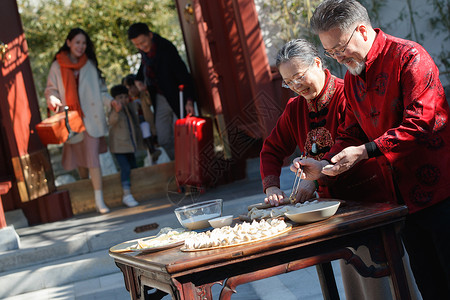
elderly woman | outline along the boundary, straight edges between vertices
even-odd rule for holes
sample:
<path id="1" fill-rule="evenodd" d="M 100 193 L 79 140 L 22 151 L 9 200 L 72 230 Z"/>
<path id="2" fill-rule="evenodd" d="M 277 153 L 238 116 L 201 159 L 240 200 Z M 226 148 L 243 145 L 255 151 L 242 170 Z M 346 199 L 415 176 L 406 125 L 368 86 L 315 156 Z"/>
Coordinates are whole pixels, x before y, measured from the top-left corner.
<path id="1" fill-rule="evenodd" d="M 338 126 L 343 122 L 345 110 L 345 102 L 343 86 L 343 80 L 334 76 L 325 68 L 316 48 L 306 40 L 298 39 L 287 42 L 277 55 L 276 64 L 283 79 L 282 86 L 296 92 L 298 96 L 290 99 L 284 111 L 278 120 L 276 126 L 265 141 L 260 156 L 260 168 L 264 191 L 267 197 L 265 201 L 277 206 L 287 200 L 284 192 L 280 190 L 280 182 L 279 178 L 284 159 L 293 153 L 297 146 L 309 156 L 320 160 L 332 145 L 337 133 Z M 318 183 L 314 181 L 302 180 L 296 200 L 302 202 L 311 198 L 318 187 Z"/>

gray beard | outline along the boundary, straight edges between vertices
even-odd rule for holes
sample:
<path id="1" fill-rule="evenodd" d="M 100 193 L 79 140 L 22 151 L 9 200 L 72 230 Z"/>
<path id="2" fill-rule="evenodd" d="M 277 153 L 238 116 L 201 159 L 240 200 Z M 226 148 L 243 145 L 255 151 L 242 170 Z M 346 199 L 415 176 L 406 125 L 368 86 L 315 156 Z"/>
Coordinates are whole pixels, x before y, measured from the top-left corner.
<path id="1" fill-rule="evenodd" d="M 354 68 L 349 67 L 349 66 L 344 64 L 348 70 L 351 74 L 357 76 L 355 75 L 360 75 L 361 73 L 365 68 L 365 62 L 360 62 L 362 63 L 356 62 L 357 66 Z"/>

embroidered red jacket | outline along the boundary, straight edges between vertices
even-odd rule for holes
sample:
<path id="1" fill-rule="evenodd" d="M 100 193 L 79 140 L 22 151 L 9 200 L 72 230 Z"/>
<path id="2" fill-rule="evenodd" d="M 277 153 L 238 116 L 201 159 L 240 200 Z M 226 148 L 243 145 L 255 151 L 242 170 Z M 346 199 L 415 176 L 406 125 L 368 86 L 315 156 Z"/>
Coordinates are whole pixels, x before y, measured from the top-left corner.
<path id="1" fill-rule="evenodd" d="M 411 214 L 450 197 L 450 128 L 448 121 L 450 111 L 439 76 L 439 71 L 433 60 L 423 47 L 414 42 L 387 35 L 379 29 L 375 29 L 377 33 L 374 43 L 367 56 L 366 67 L 364 77 L 351 75 L 348 71 L 345 77 L 345 94 L 348 102 L 345 123 L 339 130 L 340 135 L 331 150 L 324 158 L 328 160 L 343 149 L 351 145 L 360 145 L 368 140 L 374 141 L 389 163 L 384 168 L 385 176 L 391 176 Z"/>
<path id="2" fill-rule="evenodd" d="M 326 77 L 324 87 L 318 96 L 312 100 L 307 100 L 301 96 L 294 97 L 289 100 L 283 113 L 279 118 L 275 127 L 264 142 L 260 156 L 260 169 L 264 191 L 267 187 L 274 186 L 280 187 L 280 182 L 279 178 L 284 159 L 293 153 L 296 147 L 312 156 L 312 146 L 315 142 L 318 150 L 325 149 L 328 151 L 334 143 L 339 125 L 344 121 L 345 105 L 345 99 L 343 89 L 343 80 L 331 75 L 329 71 L 325 69 Z M 324 153 L 318 153 L 319 158 L 323 157 Z"/>

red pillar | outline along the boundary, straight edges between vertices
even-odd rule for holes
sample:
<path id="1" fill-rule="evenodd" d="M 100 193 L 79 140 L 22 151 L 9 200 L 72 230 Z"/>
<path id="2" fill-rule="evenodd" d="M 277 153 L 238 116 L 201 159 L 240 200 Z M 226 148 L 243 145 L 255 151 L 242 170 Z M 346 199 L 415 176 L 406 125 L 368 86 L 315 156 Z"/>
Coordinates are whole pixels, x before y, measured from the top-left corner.
<path id="1" fill-rule="evenodd" d="M 11 182 L 0 182 L 0 229 L 1 229 L 7 226 L 5 218 L 4 210 L 3 209 L 3 205 L 1 200 L 1 196 L 5 194 L 10 190 L 11 186 Z"/>

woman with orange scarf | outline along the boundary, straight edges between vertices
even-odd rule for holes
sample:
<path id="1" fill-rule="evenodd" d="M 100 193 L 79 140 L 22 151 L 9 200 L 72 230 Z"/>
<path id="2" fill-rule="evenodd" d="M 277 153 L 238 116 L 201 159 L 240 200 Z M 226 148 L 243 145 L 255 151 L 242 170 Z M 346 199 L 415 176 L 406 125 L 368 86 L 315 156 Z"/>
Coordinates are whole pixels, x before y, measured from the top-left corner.
<path id="1" fill-rule="evenodd" d="M 108 93 L 100 72 L 94 49 L 93 44 L 85 31 L 79 28 L 74 28 L 69 33 L 63 45 L 58 51 L 50 68 L 45 95 L 49 109 L 56 111 L 67 105 L 70 110 L 78 112 L 83 121 L 83 126 L 72 129 L 76 132 L 83 132 L 83 139 L 78 142 L 66 142 L 63 147 L 62 164 L 66 170 L 77 168 L 82 179 L 90 177 L 94 188 L 96 209 L 99 213 L 109 213 L 109 208 L 104 204 L 102 189 L 102 178 L 99 158 L 99 154 L 107 151 L 107 146 L 104 137 L 108 131 L 104 110 L 104 106 L 116 105 Z"/>

